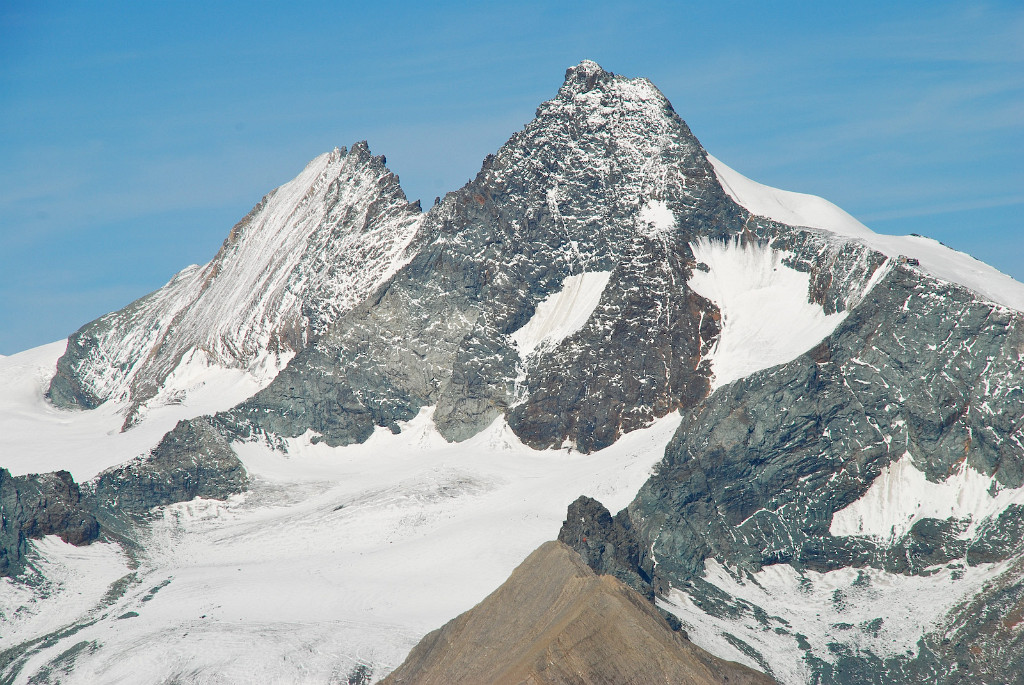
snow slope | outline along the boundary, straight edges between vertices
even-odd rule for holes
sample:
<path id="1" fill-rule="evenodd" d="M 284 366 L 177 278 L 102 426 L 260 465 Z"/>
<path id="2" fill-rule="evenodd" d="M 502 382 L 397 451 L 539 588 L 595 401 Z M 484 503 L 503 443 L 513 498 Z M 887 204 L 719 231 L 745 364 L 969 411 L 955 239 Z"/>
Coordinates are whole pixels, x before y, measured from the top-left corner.
<path id="1" fill-rule="evenodd" d="M 105 468 L 122 463 L 151 449 L 180 420 L 228 409 L 255 393 L 274 376 L 208 364 L 203 355 L 193 355 L 183 361 L 172 375 L 159 402 L 151 402 L 152 407 L 144 419 L 131 430 L 122 432 L 121 427 L 129 407 L 125 402 L 109 401 L 90 412 L 56 409 L 44 396 L 59 357 L 64 353 L 66 342 L 62 340 L 0 359 L 0 466 L 17 475 L 66 469 L 80 482 L 90 479 Z"/>
<path id="2" fill-rule="evenodd" d="M 313 159 L 296 178 L 273 191 L 231 230 L 219 253 L 206 265 L 187 267 L 161 289 L 84 327 L 69 340 L 69 356 L 60 372 L 74 377 L 97 404 L 109 399 L 145 403 L 160 391 L 164 381 L 185 359 L 199 351 L 211 365 L 275 375 L 311 336 L 323 332 L 332 320 L 365 298 L 407 261 L 406 248 L 423 220 L 417 206 L 408 204 L 395 176 L 361 143 L 349 151 L 336 149 Z"/>
<path id="3" fill-rule="evenodd" d="M 965 538 L 972 537 L 985 522 L 997 517 L 1010 505 L 1024 505 L 1024 488 L 1012 489 L 1000 489 L 994 477 L 983 475 L 963 462 L 957 471 L 941 482 L 930 482 L 924 473 L 915 467 L 912 457 L 908 451 L 901 459 L 885 467 L 866 492 L 857 500 L 833 514 L 830 533 L 837 536 L 863 535 L 873 537 L 884 543 L 894 544 L 907 534 L 917 521 L 926 518 L 942 520 L 953 518 L 970 522 L 961 535 Z"/>
<path id="4" fill-rule="evenodd" d="M 552 347 L 579 330 L 584 326 L 598 304 L 611 275 L 610 271 L 584 273 L 564 278 L 561 289 L 547 297 L 537 305 L 534 314 L 528 322 L 510 336 L 523 359 L 538 350 Z"/>
<path id="5" fill-rule="evenodd" d="M 967 254 L 951 249 L 932 239 L 919 236 L 894 236 L 877 234 L 837 206 L 817 196 L 781 190 L 763 185 L 745 177 L 712 156 L 707 155 L 724 190 L 739 204 L 754 214 L 790 225 L 817 228 L 860 241 L 891 258 L 905 255 L 919 259 L 922 270 L 942 280 L 963 285 L 977 293 L 987 300 L 1020 311 L 1024 311 L 1024 284 Z"/>
<path id="6" fill-rule="evenodd" d="M 944 618 L 959 602 L 978 593 L 987 583 L 1007 571 L 1013 562 L 985 563 L 972 566 L 959 562 L 933 567 L 927 576 L 895 574 L 872 568 L 845 568 L 830 572 L 798 571 L 788 564 L 768 565 L 755 574 L 736 572 L 709 558 L 705 563 L 705 580 L 730 596 L 737 610 L 733 615 L 719 611 L 717 617 L 706 613 L 683 591 L 675 589 L 657 603 L 677 615 L 689 631 L 695 644 L 712 653 L 759 669 L 770 668 L 772 675 L 784 685 L 802 685 L 812 681 L 812 671 L 805 659 L 804 645 L 817 658 L 835 664 L 837 655 L 828 645 L 838 641 L 885 658 L 915 652 L 922 633 L 941 628 Z M 743 636 L 768 662 L 760 665 L 725 637 L 733 634 Z"/>
<path id="7" fill-rule="evenodd" d="M 713 371 L 712 388 L 716 388 L 761 370 L 790 361 L 813 347 L 832 332 L 846 317 L 846 312 L 826 315 L 820 305 L 808 301 L 809 275 L 784 265 L 786 253 L 753 243 L 742 243 L 737 239 L 726 242 L 702 239 L 690 245 L 696 260 L 709 270 L 694 269 L 688 284 L 695 292 L 713 301 L 721 312 L 721 333 L 709 355 Z"/>
<path id="8" fill-rule="evenodd" d="M 382 428 L 364 444 L 338 448 L 312 443 L 312 435 L 288 441 L 288 455 L 254 442 L 234 445 L 255 481 L 252 491 L 225 502 L 197 500 L 167 507 L 152 528 L 136 571 L 114 562 L 111 567 L 126 576 L 124 593 L 104 604 L 91 589 L 86 600 L 71 601 L 82 588 L 103 588 L 112 581 L 110 569 L 80 564 L 74 582 L 51 587 L 47 595 L 25 596 L 26 590 L 5 581 L 0 587 L 0 612 L 11 617 L 18 606 L 31 606 L 31 613 L 6 622 L 0 636 L 0 650 L 61 626 L 96 620 L 65 639 L 28 654 L 16 682 L 23 682 L 77 643 L 96 645 L 80 652 L 62 683 L 170 682 L 183 677 L 198 683 L 340 682 L 357 662 L 373 662 L 379 675 L 398 664 L 421 636 L 478 602 L 502 582 L 530 551 L 557 532 L 569 502 L 586 493 L 616 510 L 626 505 L 647 477 L 679 423 L 677 413 L 627 435 L 607 449 L 587 455 L 528 449 L 501 419 L 466 443 L 448 444 L 435 430 L 428 408 L 395 435 Z M 41 554 L 47 569 L 60 562 L 45 544 Z"/>

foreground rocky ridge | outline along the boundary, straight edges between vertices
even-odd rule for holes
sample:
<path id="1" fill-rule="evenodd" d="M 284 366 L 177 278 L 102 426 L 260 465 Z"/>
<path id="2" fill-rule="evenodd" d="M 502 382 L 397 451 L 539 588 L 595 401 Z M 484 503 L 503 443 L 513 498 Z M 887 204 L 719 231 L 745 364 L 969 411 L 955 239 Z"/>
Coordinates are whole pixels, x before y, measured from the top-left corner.
<path id="1" fill-rule="evenodd" d="M 401 666 L 383 680 L 381 684 L 488 683 L 567 685 L 571 683 L 682 683 L 704 685 L 725 683 L 755 685 L 775 682 L 762 674 L 735 663 L 723 661 L 699 649 L 669 627 L 648 602 L 612 576 L 597 576 L 571 549 L 560 543 L 549 541 L 536 550 L 514 572 L 506 582 L 474 608 L 424 637 Z"/>

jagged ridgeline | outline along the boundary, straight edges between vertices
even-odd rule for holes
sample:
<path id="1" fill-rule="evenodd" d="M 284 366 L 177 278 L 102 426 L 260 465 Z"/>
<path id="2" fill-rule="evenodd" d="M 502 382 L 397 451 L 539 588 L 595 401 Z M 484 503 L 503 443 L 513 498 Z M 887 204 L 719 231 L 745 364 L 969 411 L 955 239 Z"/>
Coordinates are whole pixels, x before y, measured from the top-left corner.
<path id="1" fill-rule="evenodd" d="M 702 347 L 716 334 L 711 304 L 685 286 L 694 259 L 687 243 L 709 231 L 721 237 L 740 230 L 745 216 L 721 189 L 701 147 L 665 99 L 649 82 L 613 76 L 590 62 L 570 70 L 557 97 L 538 108 L 537 117 L 486 161 L 478 176 L 461 190 L 447 195 L 424 219 L 411 261 L 372 297 L 337 320 L 328 332 L 302 351 L 265 391 L 220 418 L 226 427 L 240 436 L 262 431 L 290 438 L 311 431 L 332 446 L 364 441 L 377 426 L 395 426 L 433 404 L 436 427 L 449 441 L 469 438 L 504 413 L 517 436 L 538 449 L 568 445 L 585 452 L 608 446 L 624 433 L 678 408 L 690 406 L 707 393 L 709 369 L 701 361 Z M 670 218 L 647 219 L 654 207 Z M 567 311 L 580 318 L 567 326 Z"/>
<path id="2" fill-rule="evenodd" d="M 410 215 L 395 181 L 359 147 L 318 159 L 298 180 L 271 195 L 235 228 L 218 257 L 206 268 L 185 272 L 163 290 L 83 328 L 72 339 L 49 391 L 56 404 L 89 406 L 120 393 L 143 403 L 185 355 L 195 349 L 219 361 L 253 365 L 271 353 L 298 352 L 269 388 L 218 420 L 233 436 L 263 432 L 290 438 L 310 430 L 334 446 L 365 440 L 375 428 L 412 418 L 422 406 L 436 405 L 435 420 L 443 435 L 455 441 L 469 437 L 506 412 L 517 435 L 536 448 L 570 444 L 585 452 L 609 445 L 620 435 L 707 395 L 709 370 L 700 357 L 716 334 L 714 306 L 685 285 L 694 260 L 688 245 L 700 235 L 723 237 L 739 232 L 747 215 L 724 194 L 700 145 L 660 92 L 645 80 L 628 80 L 586 62 L 570 70 L 558 96 L 540 107 L 536 118 L 486 161 L 477 178 L 419 219 Z M 550 296 L 560 294 L 570 307 L 590 302 L 576 330 L 531 330 L 518 341 L 515 336 Z M 390 251 L 381 249 L 354 264 L 349 243 L 379 246 L 374 220 L 392 229 L 394 245 L 404 249 L 415 227 L 408 263 L 382 285 L 366 277 L 365 270 L 386 273 L 395 266 Z M 306 235 L 273 238 L 290 246 L 285 258 L 272 258 L 259 231 L 285 210 L 300 216 L 280 232 Z M 339 306 L 336 271 L 358 274 L 378 289 L 371 296 L 344 310 L 369 288 L 357 289 Z M 257 264 L 244 249 L 259 250 Z"/>
<path id="3" fill-rule="evenodd" d="M 215 365 L 244 369 L 260 378 L 271 378 L 295 353 L 324 332 L 338 316 L 360 302 L 407 259 L 405 250 L 421 222 L 420 206 L 408 203 L 396 177 L 386 168 L 384 157 L 372 157 L 365 142 L 348 149 L 338 149 L 314 159 L 297 178 L 266 195 L 231 231 L 215 258 L 206 265 L 186 268 L 161 289 L 83 327 L 70 337 L 66 353 L 61 358 L 47 394 L 57 407 L 91 409 L 110 399 L 128 404 L 125 429 L 131 426 L 166 385 L 171 374 L 185 375 L 188 367 Z"/>
<path id="4" fill-rule="evenodd" d="M 49 480 L 76 513 L 63 519 L 24 513 L 20 520 L 63 522 L 94 534 L 91 522 L 195 497 L 224 497 L 248 486 L 231 444 L 252 440 L 278 445 L 302 435 L 334 447 L 364 442 L 381 426 L 396 432 L 426 408 L 444 439 L 463 442 L 501 418 L 529 447 L 595 452 L 677 410 L 682 422 L 659 467 L 628 508 L 613 517 L 592 499 L 576 503 L 561 537 L 600 573 L 614 574 L 677 615 L 695 643 L 718 655 L 757 667 L 783 682 L 1021 682 L 1024 671 L 1022 537 L 1024 530 L 1024 289 L 989 278 L 980 264 L 924 239 L 879 237 L 824 201 L 759 187 L 710 157 L 661 93 L 645 79 L 627 79 L 582 61 L 530 122 L 484 163 L 476 178 L 425 213 L 405 198 L 397 179 L 363 143 L 316 158 L 297 179 L 271 193 L 236 227 L 210 265 L 186 269 L 161 290 L 86 326 L 72 336 L 48 390 L 54 405 L 88 409 L 110 400 L 125 404 L 125 431 L 145 419 L 148 407 L 174 400 L 193 367 L 218 366 L 244 370 L 260 380 L 258 393 L 219 413 L 183 421 L 149 453 L 99 475 L 80 496 L 65 477 Z M 10 567 L 24 550 L 24 534 L 5 546 Z M 0 478 L 12 492 L 41 491 L 26 483 Z M 918 251 L 921 268 L 898 255 Z"/>

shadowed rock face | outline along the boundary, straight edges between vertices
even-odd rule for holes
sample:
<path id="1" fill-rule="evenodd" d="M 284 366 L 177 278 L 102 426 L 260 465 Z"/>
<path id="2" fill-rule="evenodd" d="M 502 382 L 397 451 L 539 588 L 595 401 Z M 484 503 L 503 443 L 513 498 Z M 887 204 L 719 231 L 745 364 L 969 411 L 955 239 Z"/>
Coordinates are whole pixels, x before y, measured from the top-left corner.
<path id="1" fill-rule="evenodd" d="M 381 682 L 386 684 L 475 683 L 545 685 L 643 683 L 682 683 L 692 685 L 733 684 L 766 685 L 775 681 L 752 669 L 711 656 L 672 631 L 650 603 L 613 576 L 597 576 L 575 552 L 560 542 L 547 542 L 530 555 L 500 588 L 471 610 L 424 637 L 401 666 Z"/>
<path id="2" fill-rule="evenodd" d="M 83 508 L 79 488 L 67 471 L 12 477 L 6 469 L 0 468 L 0 576 L 15 574 L 22 568 L 24 555 L 28 550 L 28 540 L 49 535 L 58 535 L 66 542 L 77 545 L 89 543 L 99 535 L 99 527 L 94 516 Z"/>
<path id="3" fill-rule="evenodd" d="M 589 497 L 581 496 L 568 507 L 566 518 L 558 535 L 558 540 L 575 550 L 597 574 L 614 576 L 650 600 L 654 599 L 653 566 L 642 549 L 627 512 L 623 510 L 613 517 L 601 503 Z"/>

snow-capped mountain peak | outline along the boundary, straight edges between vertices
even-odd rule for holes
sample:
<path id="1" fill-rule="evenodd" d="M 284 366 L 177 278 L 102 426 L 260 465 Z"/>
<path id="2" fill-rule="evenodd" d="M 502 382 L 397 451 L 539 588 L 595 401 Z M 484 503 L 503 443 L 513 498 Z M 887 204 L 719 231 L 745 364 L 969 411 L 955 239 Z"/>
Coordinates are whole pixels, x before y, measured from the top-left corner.
<path id="1" fill-rule="evenodd" d="M 126 426 L 135 421 L 135 411 L 160 394 L 177 395 L 186 388 L 168 387 L 165 382 L 181 364 L 200 354 L 205 365 L 244 369 L 265 385 L 290 358 L 314 337 L 323 333 L 334 319 L 360 301 L 406 261 L 405 250 L 423 220 L 418 207 L 407 202 L 396 177 L 386 167 L 382 158 L 373 156 L 365 143 L 356 143 L 350 150 L 336 149 L 312 160 L 297 177 L 268 194 L 229 234 L 217 255 L 206 266 L 185 268 L 164 287 L 122 309 L 86 325 L 71 337 L 48 393 L 56 406 L 92 408 L 110 399 L 125 402 L 130 408 Z"/>

